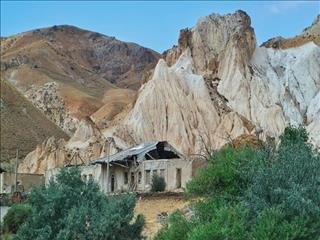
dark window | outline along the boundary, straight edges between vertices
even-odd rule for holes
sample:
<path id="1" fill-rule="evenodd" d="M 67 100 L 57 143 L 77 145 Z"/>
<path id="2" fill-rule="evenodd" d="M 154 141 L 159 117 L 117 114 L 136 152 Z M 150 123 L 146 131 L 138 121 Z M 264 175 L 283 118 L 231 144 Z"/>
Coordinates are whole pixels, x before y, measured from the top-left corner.
<path id="1" fill-rule="evenodd" d="M 128 172 L 124 172 L 124 184 L 128 184 Z"/>
<path id="2" fill-rule="evenodd" d="M 87 175 L 83 174 L 82 176 L 82 180 L 85 181 L 87 181 Z"/>
<path id="3" fill-rule="evenodd" d="M 92 181 L 93 179 L 93 175 L 91 174 L 89 174 L 89 180 Z"/>
<path id="4" fill-rule="evenodd" d="M 138 182 L 140 185 L 142 177 L 142 174 L 139 170 L 138 175 Z"/>

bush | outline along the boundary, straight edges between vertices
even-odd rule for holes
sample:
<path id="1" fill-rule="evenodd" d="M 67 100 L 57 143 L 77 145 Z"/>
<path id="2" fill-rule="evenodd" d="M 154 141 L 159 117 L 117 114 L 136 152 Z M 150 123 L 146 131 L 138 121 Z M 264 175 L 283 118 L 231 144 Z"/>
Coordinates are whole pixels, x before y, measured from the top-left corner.
<path id="1" fill-rule="evenodd" d="M 155 239 L 156 240 L 181 240 L 186 239 L 188 233 L 192 227 L 191 222 L 190 224 L 178 210 L 171 215 L 169 217 L 164 227 L 156 234 Z"/>
<path id="2" fill-rule="evenodd" d="M 268 208 L 276 208 L 280 210 L 288 222 L 292 221 L 298 218 L 305 223 L 310 235 L 307 239 L 313 239 L 316 235 L 320 236 L 320 154 L 306 141 L 308 140 L 306 131 L 302 128 L 297 129 L 291 128 L 287 128 L 284 133 L 280 138 L 281 139 L 276 156 L 275 162 L 256 174 L 252 186 L 248 192 L 246 202 L 251 211 L 252 216 Z"/>
<path id="3" fill-rule="evenodd" d="M 151 186 L 151 190 L 149 191 L 154 192 L 160 192 L 164 191 L 166 186 L 165 179 L 162 177 L 157 175 L 153 175 L 152 180 Z"/>
<path id="4" fill-rule="evenodd" d="M 203 240 L 222 239 L 245 240 L 247 239 L 247 235 L 245 226 L 246 222 L 246 210 L 239 206 L 226 205 L 215 210 L 214 214 L 210 221 L 202 224 L 198 224 L 198 227 L 194 228 L 190 233 L 187 238 L 189 240 Z"/>
<path id="5" fill-rule="evenodd" d="M 197 195 L 215 195 L 220 194 L 237 195 L 243 192 L 251 182 L 254 174 L 265 162 L 266 156 L 265 152 L 251 148 L 253 147 L 243 146 L 238 149 L 235 149 L 231 146 L 227 146 L 215 152 L 210 156 L 208 166 L 200 170 L 198 175 L 187 184 L 187 189 L 189 193 Z"/>
<path id="6" fill-rule="evenodd" d="M 80 171 L 77 167 L 69 169 L 61 169 L 56 181 L 50 181 L 49 185 L 34 189 L 29 196 L 29 202 L 32 207 L 32 214 L 22 226 L 18 230 L 17 235 L 13 238 L 18 240 L 49 239 L 55 240 L 62 239 L 66 240 L 79 239 L 85 239 L 89 240 L 100 239 L 117 239 L 121 240 L 128 239 L 141 239 L 141 233 L 144 222 L 142 214 L 134 218 L 135 195 L 125 194 L 117 196 L 108 196 L 99 191 L 98 185 L 91 180 L 87 183 L 81 179 Z"/>
<path id="7" fill-rule="evenodd" d="M 288 127 L 280 137 L 280 143 L 277 149 L 273 146 L 267 144 L 259 149 L 253 149 L 247 146 L 237 149 L 227 146 L 220 150 L 213 153 L 206 168 L 201 170 L 199 174 L 187 184 L 187 191 L 191 194 L 201 195 L 207 197 L 195 204 L 194 216 L 190 219 L 180 216 L 180 221 L 172 222 L 160 231 L 162 239 L 173 239 L 168 237 L 181 232 L 181 239 L 191 240 L 218 239 L 280 240 L 284 239 L 297 240 L 320 240 L 320 153 L 308 143 L 308 135 L 305 129 Z"/>
<path id="8" fill-rule="evenodd" d="M 252 227 L 249 239 L 256 240 L 268 240 L 272 239 L 277 240 L 302 239 L 304 239 L 305 234 L 304 231 L 304 227 L 305 223 L 304 223 L 303 219 L 297 219 L 293 221 L 289 222 L 281 211 L 281 210 L 273 208 L 269 208 L 262 211 L 257 217 L 256 222 Z"/>
<path id="9" fill-rule="evenodd" d="M 30 205 L 26 204 L 14 204 L 8 211 L 3 220 L 3 227 L 5 232 L 16 233 L 19 226 L 23 224 L 31 213 L 31 209 Z"/>
<path id="10" fill-rule="evenodd" d="M 1 234 L 0 239 L 1 240 L 11 240 L 12 239 L 12 235 L 7 233 L 3 234 Z"/>

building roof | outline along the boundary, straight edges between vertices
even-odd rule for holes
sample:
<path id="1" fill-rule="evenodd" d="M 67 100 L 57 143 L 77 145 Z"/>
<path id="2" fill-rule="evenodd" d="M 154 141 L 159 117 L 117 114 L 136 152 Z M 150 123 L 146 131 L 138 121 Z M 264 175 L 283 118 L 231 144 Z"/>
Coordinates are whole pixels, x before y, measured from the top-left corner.
<path id="1" fill-rule="evenodd" d="M 136 156 L 136 159 L 138 162 L 144 160 L 146 154 L 151 151 L 157 149 L 157 145 L 160 144 L 164 144 L 164 149 L 167 150 L 171 151 L 178 155 L 179 157 L 183 157 L 184 156 L 175 149 L 166 141 L 152 141 L 150 142 L 146 142 L 138 145 L 119 152 L 115 154 L 109 156 L 105 156 L 96 160 L 91 161 L 90 163 L 92 164 L 103 163 L 119 161 L 125 161 L 134 156 Z"/>

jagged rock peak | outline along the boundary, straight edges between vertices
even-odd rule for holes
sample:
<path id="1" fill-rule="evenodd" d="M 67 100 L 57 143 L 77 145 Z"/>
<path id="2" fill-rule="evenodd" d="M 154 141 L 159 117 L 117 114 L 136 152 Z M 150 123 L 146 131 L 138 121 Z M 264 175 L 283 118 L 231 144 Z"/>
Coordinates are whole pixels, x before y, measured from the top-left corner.
<path id="1" fill-rule="evenodd" d="M 219 61 L 218 56 L 226 50 L 228 44 L 229 45 L 233 44 L 238 46 L 239 48 L 246 49 L 248 58 L 250 58 L 256 46 L 255 36 L 253 28 L 251 26 L 251 18 L 243 11 L 239 10 L 234 13 L 223 15 L 216 14 L 214 13 L 205 17 L 201 17 L 193 28 L 181 29 L 178 43 L 179 45 L 165 52 L 164 57 L 169 65 L 173 65 L 181 54 L 186 48 L 190 48 L 197 72 L 203 75 L 210 75 L 214 74 L 218 67 Z"/>

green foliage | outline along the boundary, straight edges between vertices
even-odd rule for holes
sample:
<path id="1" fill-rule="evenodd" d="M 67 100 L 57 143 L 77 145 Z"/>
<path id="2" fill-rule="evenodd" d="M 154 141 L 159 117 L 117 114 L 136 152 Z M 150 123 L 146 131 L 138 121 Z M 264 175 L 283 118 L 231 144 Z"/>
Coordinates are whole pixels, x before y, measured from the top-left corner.
<path id="1" fill-rule="evenodd" d="M 252 176 L 257 169 L 264 163 L 265 153 L 262 151 L 257 151 L 248 146 L 244 146 L 238 149 L 235 149 L 231 146 L 227 146 L 214 153 L 210 156 L 209 162 L 207 167 L 200 170 L 199 175 L 187 184 L 187 189 L 189 193 L 201 195 L 220 194 L 226 194 L 237 195 L 247 188 L 248 184 L 252 181 Z"/>
<path id="2" fill-rule="evenodd" d="M 257 218 L 255 223 L 252 228 L 250 235 L 250 239 L 255 240 L 279 240 L 300 239 L 304 239 L 305 235 L 304 228 L 305 223 L 303 219 L 299 219 L 299 218 L 295 220 L 290 222 L 286 219 L 284 214 L 278 209 L 272 208 L 267 208 L 260 213 Z"/>
<path id="3" fill-rule="evenodd" d="M 31 212 L 31 206 L 27 204 L 14 204 L 8 211 L 3 220 L 3 227 L 5 232 L 16 233 L 18 227 L 24 223 Z"/>
<path id="4" fill-rule="evenodd" d="M 170 215 L 165 226 L 159 231 L 155 237 L 155 240 L 181 240 L 186 239 L 187 235 L 191 228 L 192 227 L 191 223 L 186 220 L 182 214 L 178 211 Z"/>
<path id="5" fill-rule="evenodd" d="M 309 231 L 310 235 L 310 239 L 318 234 L 320 237 L 320 156 L 319 152 L 313 150 L 311 145 L 307 141 L 307 134 L 304 128 L 295 129 L 293 128 L 287 128 L 281 137 L 281 141 L 279 145 L 275 162 L 270 166 L 257 173 L 247 196 L 246 202 L 253 215 L 262 211 L 266 208 L 276 208 L 280 209 L 286 219 L 290 221 L 298 217 L 304 220 Z"/>
<path id="6" fill-rule="evenodd" d="M 164 191 L 166 186 L 165 179 L 162 177 L 157 175 L 153 175 L 152 180 L 151 186 L 151 190 L 149 191 L 154 192 L 160 192 Z"/>
<path id="7" fill-rule="evenodd" d="M 194 215 L 190 220 L 180 216 L 178 223 L 172 222 L 160 231 L 163 240 L 172 238 L 166 237 L 169 232 L 171 237 L 183 232 L 181 239 L 191 240 L 220 239 L 278 240 L 320 240 L 320 153 L 308 143 L 308 135 L 305 129 L 288 127 L 280 137 L 280 143 L 277 148 L 267 144 L 259 149 L 253 149 L 247 146 L 236 149 L 228 146 L 212 154 L 208 166 L 201 171 L 187 186 L 188 193 L 207 197 L 194 205 Z"/>
<path id="8" fill-rule="evenodd" d="M 221 239 L 225 239 L 242 240 L 247 239 L 245 226 L 246 222 L 246 210 L 239 206 L 230 206 L 226 205 L 215 210 L 214 215 L 211 220 L 203 224 L 198 224 L 200 225 L 192 230 L 186 239 L 191 240 L 197 240 L 199 239 L 204 240 Z"/>
<path id="9" fill-rule="evenodd" d="M 117 196 L 108 196 L 99 191 L 97 184 L 92 181 L 86 182 L 81 179 L 80 170 L 76 168 L 62 169 L 57 177 L 56 181 L 51 181 L 48 186 L 43 186 L 32 191 L 29 198 L 29 202 L 32 207 L 32 214 L 22 226 L 18 230 L 17 234 L 14 239 L 28 240 L 39 239 L 65 240 L 72 239 L 84 239 L 88 240 L 99 239 L 141 239 L 140 234 L 142 230 L 144 222 L 143 217 L 139 215 L 135 220 L 133 212 L 135 204 L 135 195 L 126 194 Z"/>
<path id="10" fill-rule="evenodd" d="M 1 234 L 0 239 L 1 240 L 11 240 L 12 239 L 12 235 L 8 233 L 4 234 Z"/>

